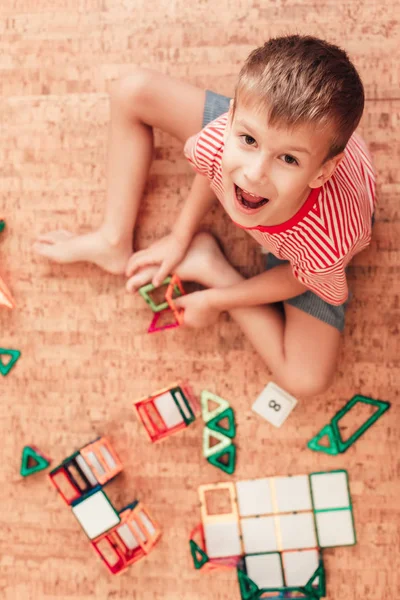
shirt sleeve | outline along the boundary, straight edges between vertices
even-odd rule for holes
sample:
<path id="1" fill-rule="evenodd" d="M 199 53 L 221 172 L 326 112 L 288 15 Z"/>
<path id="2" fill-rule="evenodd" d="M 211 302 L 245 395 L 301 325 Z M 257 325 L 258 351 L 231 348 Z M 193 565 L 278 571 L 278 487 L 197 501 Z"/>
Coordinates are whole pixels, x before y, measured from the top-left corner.
<path id="1" fill-rule="evenodd" d="M 201 138 L 204 131 L 200 131 L 200 132 L 188 138 L 184 146 L 184 154 L 187 159 L 196 172 L 202 175 L 207 176 L 208 170 L 206 161 L 202 157 L 198 150 L 198 145 L 200 141 L 201 144 Z"/>
<path id="2" fill-rule="evenodd" d="M 329 304 L 338 306 L 346 302 L 349 293 L 345 269 L 345 262 L 343 258 L 322 270 L 315 270 L 315 271 L 298 264 L 292 265 L 292 271 L 297 280 Z"/>

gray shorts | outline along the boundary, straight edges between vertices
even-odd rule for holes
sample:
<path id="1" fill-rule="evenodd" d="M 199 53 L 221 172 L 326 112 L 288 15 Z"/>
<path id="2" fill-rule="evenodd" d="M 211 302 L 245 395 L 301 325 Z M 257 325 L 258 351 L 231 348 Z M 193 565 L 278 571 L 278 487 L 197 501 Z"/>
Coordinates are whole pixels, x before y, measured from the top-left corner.
<path id="1" fill-rule="evenodd" d="M 348 302 L 338 306 L 330 305 L 310 290 L 300 295 L 285 301 L 289 305 L 294 306 L 314 317 L 341 331 L 343 330 L 345 322 L 345 312 Z M 230 98 L 215 93 L 207 89 L 203 118 L 203 127 L 229 110 Z M 270 253 L 265 255 L 265 269 L 268 270 L 278 265 L 290 262 L 282 260 Z"/>

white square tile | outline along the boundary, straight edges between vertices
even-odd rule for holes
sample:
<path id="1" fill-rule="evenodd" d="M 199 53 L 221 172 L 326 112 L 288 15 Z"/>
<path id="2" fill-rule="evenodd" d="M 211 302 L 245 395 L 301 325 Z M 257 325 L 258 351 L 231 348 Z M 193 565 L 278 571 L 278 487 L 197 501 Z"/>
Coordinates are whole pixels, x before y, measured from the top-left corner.
<path id="1" fill-rule="evenodd" d="M 237 556 L 242 554 L 239 526 L 238 521 L 229 521 L 231 522 L 211 523 L 206 523 L 204 526 L 204 531 L 206 552 L 209 558 L 217 558 L 222 557 Z"/>
<path id="2" fill-rule="evenodd" d="M 236 485 L 239 513 L 242 516 L 253 516 L 273 513 L 273 509 L 270 486 L 268 477 L 263 479 L 245 480 L 237 482 Z"/>
<path id="3" fill-rule="evenodd" d="M 310 550 L 294 551 L 282 553 L 282 557 L 285 575 L 286 585 L 295 587 L 298 586 L 305 586 L 318 567 L 319 563 L 319 555 L 317 550 L 312 549 Z"/>
<path id="4" fill-rule="evenodd" d="M 98 485 L 98 482 L 91 469 L 81 454 L 76 455 L 76 462 L 92 486 L 94 486 Z"/>
<path id="5" fill-rule="evenodd" d="M 315 510 L 319 510 L 339 508 L 346 508 L 350 506 L 350 499 L 348 489 L 347 474 L 343 471 L 338 472 L 312 474 L 310 477 Z"/>
<path id="6" fill-rule="evenodd" d="M 139 546 L 139 542 L 138 541 L 133 534 L 131 530 L 127 524 L 124 524 L 117 528 L 117 532 L 119 536 L 122 540 L 127 548 L 131 550 L 135 549 Z"/>
<path id="7" fill-rule="evenodd" d="M 275 488 L 276 497 L 278 512 L 293 512 L 307 510 L 312 510 L 312 502 L 308 475 L 299 475 L 301 476 L 283 477 L 275 477 L 273 480 L 273 484 Z"/>
<path id="8" fill-rule="evenodd" d="M 177 406 L 171 393 L 170 392 L 166 392 L 158 396 L 154 401 L 154 403 L 163 420 L 169 429 L 170 429 L 185 421 L 184 420 Z"/>
<path id="9" fill-rule="evenodd" d="M 82 501 L 78 504 L 72 507 L 72 511 L 86 533 L 91 540 L 112 528 L 120 522 L 119 516 L 113 509 L 104 492 L 100 490 Z"/>
<path id="10" fill-rule="evenodd" d="M 282 546 L 282 550 L 290 550 L 308 548 L 313 548 L 318 547 L 313 517 L 313 512 L 302 513 L 282 515 L 278 517 L 280 529 Z"/>
<path id="11" fill-rule="evenodd" d="M 318 533 L 319 545 L 321 548 L 351 545 L 355 544 L 355 535 L 353 525 L 352 514 L 350 510 L 337 510 L 335 511 L 330 511 L 318 512 L 315 514 Z"/>
<path id="12" fill-rule="evenodd" d="M 284 584 L 280 554 L 276 553 L 270 554 L 245 555 L 245 560 L 246 568 L 248 577 L 256 583 L 259 588 L 267 588 L 282 587 Z"/>
<path id="13" fill-rule="evenodd" d="M 259 414 L 269 422 L 276 427 L 280 427 L 297 404 L 297 400 L 284 390 L 280 388 L 274 383 L 270 382 L 258 397 L 252 407 L 252 410 Z"/>
<path id="14" fill-rule="evenodd" d="M 270 516 L 271 517 L 247 518 L 241 519 L 241 526 L 245 553 L 270 552 L 278 550 L 278 546 L 276 536 L 275 522 L 274 517 Z"/>

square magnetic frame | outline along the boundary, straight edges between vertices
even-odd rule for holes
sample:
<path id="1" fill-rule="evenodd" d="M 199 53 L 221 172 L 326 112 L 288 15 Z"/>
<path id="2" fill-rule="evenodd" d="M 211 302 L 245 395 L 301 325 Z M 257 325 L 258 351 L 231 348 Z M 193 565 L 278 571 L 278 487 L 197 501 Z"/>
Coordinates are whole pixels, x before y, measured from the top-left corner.
<path id="1" fill-rule="evenodd" d="M 341 508 L 348 508 L 351 503 L 348 484 L 348 480 L 346 471 L 336 471 L 332 472 L 311 474 L 310 476 L 314 507 L 316 511 L 321 510 L 325 510 Z"/>
<path id="2" fill-rule="evenodd" d="M 239 525 L 237 521 L 225 521 L 220 523 L 216 522 L 212 523 L 206 523 L 204 526 L 204 532 L 206 552 L 209 558 L 217 558 L 233 556 L 237 556 L 242 553 L 241 546 Z"/>
<path id="3" fill-rule="evenodd" d="M 286 587 L 301 587 L 306 585 L 315 572 L 319 565 L 319 553 L 317 549 L 308 549 L 310 550 L 291 551 L 282 553 L 282 558 L 285 576 Z"/>
<path id="4" fill-rule="evenodd" d="M 318 547 L 313 516 L 312 511 L 303 513 L 287 514 L 277 517 L 279 524 L 281 538 L 282 550 L 294 550 L 312 548 Z"/>
<path id="5" fill-rule="evenodd" d="M 270 514 L 274 512 L 273 508 L 271 491 L 270 486 L 270 481 L 267 477 L 262 479 L 247 480 L 237 481 L 236 486 L 237 496 L 239 512 L 240 516 L 252 516 Z"/>
<path id="6" fill-rule="evenodd" d="M 334 547 L 352 545 L 356 544 L 356 539 L 352 514 L 349 508 L 344 510 L 324 511 L 315 513 L 319 545 L 321 548 L 328 547 Z"/>
<path id="7" fill-rule="evenodd" d="M 198 490 L 201 508 L 201 517 L 203 525 L 207 523 L 214 523 L 238 521 L 239 517 L 238 515 L 237 504 L 235 498 L 235 493 L 234 484 L 231 482 L 225 482 L 227 483 L 207 484 L 199 486 Z M 228 492 L 230 505 L 230 510 L 225 512 L 214 514 L 207 513 L 207 505 L 206 494 L 216 492 L 216 493 L 225 491 Z"/>
<path id="8" fill-rule="evenodd" d="M 284 583 L 280 553 L 266 553 L 264 554 L 245 555 L 245 561 L 247 574 L 254 583 L 260 588 L 271 588 L 282 587 Z"/>
<path id="9" fill-rule="evenodd" d="M 276 535 L 275 520 L 274 516 L 266 516 L 268 517 L 245 518 L 241 519 L 241 525 L 244 550 L 245 554 L 264 552 L 262 553 L 272 552 L 278 550 L 278 544 Z"/>
<path id="10" fill-rule="evenodd" d="M 90 539 L 94 539 L 120 523 L 120 519 L 104 492 L 100 489 L 72 507 L 72 511 L 87 535 Z"/>
<path id="11" fill-rule="evenodd" d="M 171 392 L 169 391 L 161 394 L 154 399 L 154 404 L 161 417 L 168 429 L 173 428 L 180 424 L 184 423 L 184 419 L 179 409 Z"/>
<path id="12" fill-rule="evenodd" d="M 309 479 L 308 475 L 298 475 L 300 476 L 280 477 L 275 477 L 273 480 L 273 485 L 275 489 L 275 495 L 277 506 L 277 512 L 281 513 L 285 512 L 308 511 L 312 510 L 312 502 Z"/>

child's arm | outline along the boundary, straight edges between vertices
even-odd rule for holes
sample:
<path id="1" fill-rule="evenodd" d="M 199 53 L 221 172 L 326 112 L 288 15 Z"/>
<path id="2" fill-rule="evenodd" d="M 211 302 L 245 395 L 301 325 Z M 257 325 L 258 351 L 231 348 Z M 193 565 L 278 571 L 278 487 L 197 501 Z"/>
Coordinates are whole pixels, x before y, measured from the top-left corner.
<path id="1" fill-rule="evenodd" d="M 189 194 L 170 234 L 162 238 L 146 249 L 135 253 L 129 261 L 126 271 L 126 276 L 131 277 L 145 266 L 160 264 L 160 267 L 152 281 L 155 286 L 160 285 L 165 278 L 174 271 L 175 267 L 182 261 L 193 237 L 196 232 L 201 221 L 211 208 L 216 198 L 214 193 L 211 189 L 207 178 L 200 174 L 196 174 Z"/>
<path id="2" fill-rule="evenodd" d="M 305 292 L 309 289 L 301 283 L 294 277 L 290 264 L 281 265 L 231 286 L 223 288 L 215 288 L 208 290 L 210 304 L 221 312 L 230 310 L 238 307 L 251 306 L 274 303 L 292 298 Z"/>

